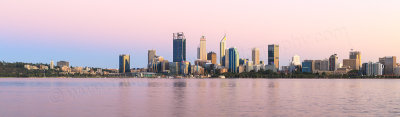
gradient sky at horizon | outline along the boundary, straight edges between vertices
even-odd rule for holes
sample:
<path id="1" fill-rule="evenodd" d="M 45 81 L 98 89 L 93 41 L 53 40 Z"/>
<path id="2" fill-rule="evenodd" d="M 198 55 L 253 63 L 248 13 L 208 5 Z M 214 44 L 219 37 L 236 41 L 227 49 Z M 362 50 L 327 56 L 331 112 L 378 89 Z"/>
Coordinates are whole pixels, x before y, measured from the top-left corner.
<path id="1" fill-rule="evenodd" d="M 400 0 L 387 0 L 383 1 L 375 0 L 292 0 L 269 1 L 265 0 L 128 0 L 1 0 L 0 5 L 0 60 L 11 62 L 49 63 L 51 59 L 55 61 L 63 60 L 70 61 L 72 66 L 84 66 L 110 68 L 118 68 L 118 54 L 131 54 L 132 68 L 145 67 L 147 63 L 147 50 L 156 49 L 158 55 L 172 61 L 172 32 L 184 32 L 187 39 L 187 60 L 193 62 L 196 58 L 196 51 L 201 35 L 207 36 L 207 51 L 215 51 L 219 57 L 219 42 L 225 33 L 227 34 L 227 47 L 238 47 L 240 57 L 251 59 L 251 48 L 256 47 L 260 48 L 260 59 L 266 61 L 268 44 L 280 44 L 280 65 L 288 65 L 289 59 L 295 54 L 300 55 L 302 60 L 307 59 L 322 59 L 327 58 L 332 54 L 337 53 L 340 60 L 347 58 L 351 48 L 362 52 L 362 62 L 377 61 L 379 57 L 388 56 L 399 56 L 400 30 Z"/>

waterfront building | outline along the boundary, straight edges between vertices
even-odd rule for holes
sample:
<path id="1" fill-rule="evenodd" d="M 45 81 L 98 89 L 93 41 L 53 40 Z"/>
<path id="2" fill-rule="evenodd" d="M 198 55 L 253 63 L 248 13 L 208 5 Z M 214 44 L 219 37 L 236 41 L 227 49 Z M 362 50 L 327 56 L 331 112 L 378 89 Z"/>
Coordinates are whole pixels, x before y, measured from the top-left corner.
<path id="1" fill-rule="evenodd" d="M 339 67 L 338 58 L 337 54 L 334 54 L 330 56 L 329 59 L 329 71 L 336 71 L 338 68 Z"/>
<path id="2" fill-rule="evenodd" d="M 65 61 L 58 61 L 57 63 L 57 67 L 61 67 L 60 68 L 65 66 L 68 67 L 69 67 L 69 62 Z"/>
<path id="3" fill-rule="evenodd" d="M 260 64 L 260 63 L 259 48 L 253 48 L 252 51 L 252 60 L 255 66 L 256 65 Z"/>
<path id="4" fill-rule="evenodd" d="M 181 74 L 180 73 L 180 64 L 181 66 L 180 62 L 170 62 L 169 65 L 170 74 L 175 75 Z"/>
<path id="5" fill-rule="evenodd" d="M 248 61 L 245 65 L 245 71 L 248 72 L 252 71 L 254 69 L 253 62 L 254 61 Z"/>
<path id="6" fill-rule="evenodd" d="M 361 52 L 359 51 L 353 51 L 353 48 L 350 52 L 349 57 L 349 59 L 355 59 L 356 61 L 356 63 L 352 65 L 355 65 L 355 67 L 352 66 L 352 69 L 355 70 L 360 70 L 361 64 Z M 343 65 L 345 65 L 344 62 Z"/>
<path id="7" fill-rule="evenodd" d="M 396 56 L 385 56 L 387 57 L 379 58 L 379 63 L 383 64 L 385 66 L 384 71 L 384 75 L 394 75 L 394 68 L 397 67 Z"/>
<path id="8" fill-rule="evenodd" d="M 130 55 L 124 54 L 120 55 L 119 56 L 119 73 L 125 73 L 130 72 Z"/>
<path id="9" fill-rule="evenodd" d="M 315 70 L 315 66 L 314 68 L 315 64 L 315 61 L 313 60 L 304 60 L 304 62 L 302 64 L 302 72 L 311 73 L 313 73 Z"/>
<path id="10" fill-rule="evenodd" d="M 378 62 L 377 63 L 369 62 L 367 63 L 363 63 L 362 66 L 362 71 L 363 75 L 370 76 L 376 76 L 383 75 L 384 67 L 384 65 Z"/>
<path id="11" fill-rule="evenodd" d="M 179 32 L 177 33 L 173 33 L 173 62 L 179 62 L 186 61 L 186 40 L 185 36 L 183 32 Z"/>
<path id="12" fill-rule="evenodd" d="M 207 60 L 211 61 L 212 64 L 217 64 L 216 57 L 217 59 L 217 56 L 215 52 L 209 52 L 207 55 Z"/>
<path id="13" fill-rule="evenodd" d="M 225 60 L 226 46 L 226 41 L 227 37 L 226 39 L 226 33 L 223 38 L 220 42 L 220 62 L 221 66 L 226 66 L 225 63 L 226 63 Z"/>
<path id="14" fill-rule="evenodd" d="M 236 73 L 238 72 L 239 62 L 239 54 L 237 48 L 233 47 L 231 49 L 230 47 L 227 55 L 228 57 L 229 55 L 228 59 L 229 57 L 229 62 L 228 66 L 229 72 Z"/>
<path id="15" fill-rule="evenodd" d="M 359 68 L 360 64 L 359 66 L 358 61 L 357 59 L 343 59 L 343 67 L 346 68 L 350 68 L 352 70 L 359 70 L 360 66 Z"/>
<path id="16" fill-rule="evenodd" d="M 239 65 L 245 65 L 247 63 L 248 59 L 240 58 L 239 61 Z"/>
<path id="17" fill-rule="evenodd" d="M 320 69 L 322 71 L 329 71 L 329 59 L 323 59 L 325 60 L 321 60 Z"/>
<path id="18" fill-rule="evenodd" d="M 191 67 L 190 69 L 191 65 L 190 62 L 186 61 L 182 61 L 184 62 L 181 62 L 180 69 L 180 74 L 185 75 L 189 75 L 187 74 L 191 73 Z"/>
<path id="19" fill-rule="evenodd" d="M 268 65 L 274 65 L 276 69 L 279 69 L 279 45 L 273 44 L 272 45 L 268 45 Z"/>
<path id="20" fill-rule="evenodd" d="M 265 65 L 264 71 L 265 70 L 271 70 L 273 72 L 277 72 L 278 70 L 275 65 Z"/>

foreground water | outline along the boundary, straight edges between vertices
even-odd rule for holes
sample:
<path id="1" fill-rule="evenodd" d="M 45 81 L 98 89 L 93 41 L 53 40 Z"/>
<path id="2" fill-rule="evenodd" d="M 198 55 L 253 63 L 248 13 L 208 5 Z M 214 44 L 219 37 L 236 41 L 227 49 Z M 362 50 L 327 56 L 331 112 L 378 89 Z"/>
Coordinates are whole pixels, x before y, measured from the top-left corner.
<path id="1" fill-rule="evenodd" d="M 258 116 L 330 116 L 334 117 L 341 116 L 400 116 L 400 80 L 390 79 L 385 80 L 371 79 L 254 79 L 63 79 L 59 78 L 33 79 L 0 78 L 0 117 L 114 117 L 203 117 L 215 116 L 213 117 Z"/>

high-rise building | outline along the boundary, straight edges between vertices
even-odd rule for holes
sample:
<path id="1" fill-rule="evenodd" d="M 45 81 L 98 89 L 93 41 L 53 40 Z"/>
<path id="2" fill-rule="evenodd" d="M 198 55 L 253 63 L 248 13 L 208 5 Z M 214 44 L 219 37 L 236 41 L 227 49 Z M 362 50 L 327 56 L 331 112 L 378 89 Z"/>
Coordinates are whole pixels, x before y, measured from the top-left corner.
<path id="1" fill-rule="evenodd" d="M 260 64 L 260 60 L 259 57 L 260 59 L 259 54 L 259 48 L 253 48 L 252 51 L 252 60 L 254 65 L 256 65 Z"/>
<path id="2" fill-rule="evenodd" d="M 51 60 L 50 65 L 50 69 L 54 69 L 54 64 L 53 60 Z"/>
<path id="3" fill-rule="evenodd" d="M 69 62 L 65 61 L 58 61 L 57 64 L 58 68 L 59 66 L 60 68 L 66 66 L 64 67 L 69 67 Z"/>
<path id="4" fill-rule="evenodd" d="M 349 59 L 355 59 L 356 61 L 356 65 L 354 70 L 359 70 L 361 66 L 362 62 L 361 64 L 361 52 L 359 51 L 355 51 L 351 50 L 349 55 Z"/>
<path id="5" fill-rule="evenodd" d="M 336 71 L 339 66 L 338 59 L 338 58 L 337 54 L 333 54 L 335 55 L 331 55 L 329 59 L 329 71 Z"/>
<path id="6" fill-rule="evenodd" d="M 229 48 L 229 53 L 227 53 L 227 56 L 229 56 L 229 62 L 228 66 L 229 66 L 228 68 L 229 72 L 236 73 L 238 72 L 239 62 L 239 54 L 237 48 L 233 47 L 231 48 Z"/>
<path id="7" fill-rule="evenodd" d="M 223 38 L 220 42 L 220 62 L 221 66 L 225 66 L 225 62 L 224 57 L 225 59 L 226 45 L 226 33 Z"/>
<path id="8" fill-rule="evenodd" d="M 200 39 L 200 52 L 199 53 L 200 57 L 199 55 L 200 58 L 199 59 L 203 60 L 207 60 L 206 45 L 206 40 L 205 36 L 202 36 Z"/>
<path id="9" fill-rule="evenodd" d="M 123 55 L 119 55 L 119 73 L 125 73 L 130 72 L 130 55 L 122 54 Z"/>
<path id="10" fill-rule="evenodd" d="M 150 64 L 154 62 L 154 58 L 156 57 L 156 50 L 148 50 L 148 64 Z"/>
<path id="11" fill-rule="evenodd" d="M 217 64 L 216 60 L 217 56 L 215 52 L 209 52 L 207 55 L 207 60 L 210 60 L 212 64 Z"/>
<path id="12" fill-rule="evenodd" d="M 276 69 L 279 69 L 279 45 L 273 44 L 272 45 L 268 45 L 268 65 L 274 65 Z"/>
<path id="13" fill-rule="evenodd" d="M 301 59 L 300 61 L 300 56 L 296 55 L 295 54 L 292 58 L 291 65 L 296 66 L 301 65 L 301 61 L 300 63 Z"/>
<path id="14" fill-rule="evenodd" d="M 179 62 L 186 61 L 186 39 L 183 32 L 179 32 L 177 33 L 173 33 L 173 62 Z"/>
<path id="15" fill-rule="evenodd" d="M 396 56 L 385 56 L 387 57 L 379 58 L 379 63 L 380 63 L 384 65 L 384 75 L 394 75 L 394 69 L 397 65 L 396 58 Z"/>
<path id="16" fill-rule="evenodd" d="M 315 61 L 313 60 L 304 60 L 304 62 L 302 64 L 302 72 L 311 73 L 313 73 L 315 70 Z"/>

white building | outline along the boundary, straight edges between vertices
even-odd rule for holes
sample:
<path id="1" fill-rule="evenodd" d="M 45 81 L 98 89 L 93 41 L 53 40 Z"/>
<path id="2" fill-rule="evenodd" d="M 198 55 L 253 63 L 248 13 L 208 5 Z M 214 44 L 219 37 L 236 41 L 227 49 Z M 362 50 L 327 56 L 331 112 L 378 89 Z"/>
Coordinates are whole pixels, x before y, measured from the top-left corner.
<path id="1" fill-rule="evenodd" d="M 383 75 L 384 65 L 378 62 L 377 63 L 369 62 L 368 63 L 364 63 L 363 66 L 365 68 L 363 68 L 365 71 L 365 75 L 370 76 L 372 76 Z"/>

